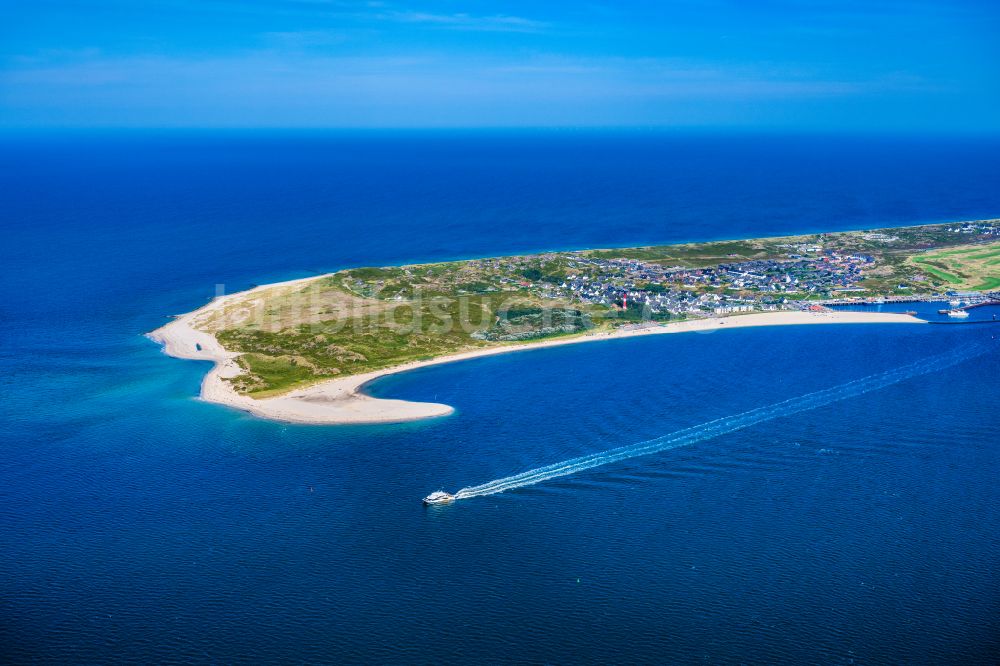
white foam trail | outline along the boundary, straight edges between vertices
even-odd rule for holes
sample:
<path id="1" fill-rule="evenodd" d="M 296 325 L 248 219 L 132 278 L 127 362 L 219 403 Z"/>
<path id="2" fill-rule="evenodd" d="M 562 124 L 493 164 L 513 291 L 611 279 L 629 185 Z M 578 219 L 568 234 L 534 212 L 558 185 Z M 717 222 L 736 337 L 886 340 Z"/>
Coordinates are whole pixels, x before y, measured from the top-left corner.
<path id="1" fill-rule="evenodd" d="M 760 423 L 806 411 L 887 387 L 911 378 L 942 370 L 985 353 L 988 348 L 981 346 L 973 346 L 926 358 L 900 367 L 790 399 L 680 430 L 664 436 L 630 445 L 571 459 L 479 485 L 461 489 L 455 495 L 456 500 L 492 494 L 541 482 L 631 458 L 656 453 L 706 440 Z"/>

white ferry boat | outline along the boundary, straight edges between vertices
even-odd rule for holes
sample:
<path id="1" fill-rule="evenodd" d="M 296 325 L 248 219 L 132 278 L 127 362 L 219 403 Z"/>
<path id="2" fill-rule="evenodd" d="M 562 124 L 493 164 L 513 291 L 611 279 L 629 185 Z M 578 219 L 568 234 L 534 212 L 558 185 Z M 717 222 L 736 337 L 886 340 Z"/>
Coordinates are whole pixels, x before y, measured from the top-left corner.
<path id="1" fill-rule="evenodd" d="M 962 310 L 951 310 L 947 313 L 949 317 L 958 318 L 968 318 L 970 314 L 966 311 Z"/>
<path id="2" fill-rule="evenodd" d="M 423 499 L 423 505 L 435 505 L 451 503 L 455 500 L 455 496 L 443 491 L 437 491 L 432 493 Z"/>

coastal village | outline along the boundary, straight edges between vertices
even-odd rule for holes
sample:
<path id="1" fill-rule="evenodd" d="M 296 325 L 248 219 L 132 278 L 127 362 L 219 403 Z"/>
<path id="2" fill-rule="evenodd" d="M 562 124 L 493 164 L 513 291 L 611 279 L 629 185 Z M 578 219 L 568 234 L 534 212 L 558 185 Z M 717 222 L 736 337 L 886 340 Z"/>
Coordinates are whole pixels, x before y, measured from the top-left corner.
<path id="1" fill-rule="evenodd" d="M 488 275 L 496 279 L 493 291 L 526 290 L 544 299 L 602 306 L 621 313 L 634 312 L 645 319 L 665 319 L 734 314 L 758 311 L 793 310 L 838 303 L 893 300 L 904 301 L 938 299 L 944 296 L 962 296 L 973 301 L 990 300 L 989 290 L 951 290 L 947 281 L 936 276 L 934 268 L 922 275 L 917 264 L 891 264 L 881 250 L 901 241 L 901 236 L 883 232 L 857 232 L 849 235 L 873 248 L 866 251 L 846 251 L 841 238 L 775 244 L 768 258 L 739 261 L 737 253 L 730 253 L 722 263 L 700 267 L 670 266 L 661 261 L 624 258 L 605 258 L 592 251 L 542 254 L 533 256 L 470 261 L 468 267 L 479 281 Z M 971 238 L 981 244 L 1000 239 L 1000 223 L 994 220 L 949 226 L 940 231 L 965 245 Z M 544 272 L 538 267 L 548 267 L 550 272 Z"/>
<path id="2" fill-rule="evenodd" d="M 577 264 L 594 270 L 576 274 L 556 287 L 542 288 L 542 295 L 548 298 L 575 297 L 582 301 L 627 309 L 630 302 L 633 308 L 642 308 L 649 317 L 739 313 L 754 310 L 775 310 L 800 299 L 803 295 L 861 291 L 856 285 L 862 278 L 861 265 L 872 262 L 873 258 L 866 255 L 841 256 L 833 254 L 807 259 L 795 254 L 789 261 L 763 260 L 721 264 L 716 267 L 691 269 L 670 268 L 635 260 L 581 259 Z"/>

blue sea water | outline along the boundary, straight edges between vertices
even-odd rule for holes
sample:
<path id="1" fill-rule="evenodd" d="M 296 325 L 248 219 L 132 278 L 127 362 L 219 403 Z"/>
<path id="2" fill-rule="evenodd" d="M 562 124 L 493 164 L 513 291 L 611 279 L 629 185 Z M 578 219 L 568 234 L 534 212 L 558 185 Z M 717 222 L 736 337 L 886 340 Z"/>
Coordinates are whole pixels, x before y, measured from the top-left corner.
<path id="1" fill-rule="evenodd" d="M 954 309 L 949 300 L 939 301 L 917 302 L 897 302 L 838 305 L 830 306 L 836 310 L 871 312 L 904 313 L 915 313 L 914 316 L 925 321 L 941 324 L 991 323 L 1000 319 L 1000 305 L 991 304 L 981 305 L 965 310 L 968 314 L 968 318 L 960 319 L 952 317 L 941 311 Z M 967 302 L 959 300 L 963 305 Z"/>
<path id="2" fill-rule="evenodd" d="M 962 347 L 995 344 L 993 326 L 827 326 L 736 330 L 614 341 L 485 358 L 386 378 L 371 387 L 376 395 L 447 402 L 458 409 L 447 419 L 378 427 L 307 427 L 269 422 L 193 399 L 207 365 L 168 358 L 141 334 L 207 301 L 221 283 L 228 290 L 340 268 L 555 249 L 755 236 L 997 216 L 1000 212 L 997 140 L 568 133 L 99 134 L 4 137 L 0 141 L 0 386 L 0 654 L 6 663 L 196 662 L 457 663 L 461 662 L 796 663 L 994 663 L 1000 651 L 1000 452 L 995 415 L 1000 351 L 867 394 L 691 445 L 500 494 L 427 510 L 418 499 L 436 488 L 454 490 L 570 458 L 648 439 Z"/>

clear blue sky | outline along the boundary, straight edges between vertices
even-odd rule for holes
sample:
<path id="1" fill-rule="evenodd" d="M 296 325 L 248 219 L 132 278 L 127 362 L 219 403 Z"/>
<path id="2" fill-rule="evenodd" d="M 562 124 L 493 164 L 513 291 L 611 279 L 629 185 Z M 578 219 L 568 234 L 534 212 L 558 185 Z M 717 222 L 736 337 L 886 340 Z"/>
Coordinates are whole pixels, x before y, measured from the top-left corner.
<path id="1" fill-rule="evenodd" d="M 1000 132 L 1000 2 L 905 0 L 728 0 L 523 2 L 419 0 L 357 2 L 345 0 L 0 0 L 0 127 L 685 127 L 860 131 Z"/>

